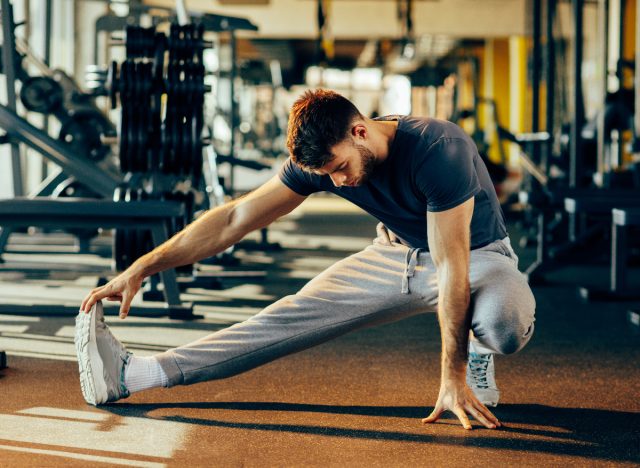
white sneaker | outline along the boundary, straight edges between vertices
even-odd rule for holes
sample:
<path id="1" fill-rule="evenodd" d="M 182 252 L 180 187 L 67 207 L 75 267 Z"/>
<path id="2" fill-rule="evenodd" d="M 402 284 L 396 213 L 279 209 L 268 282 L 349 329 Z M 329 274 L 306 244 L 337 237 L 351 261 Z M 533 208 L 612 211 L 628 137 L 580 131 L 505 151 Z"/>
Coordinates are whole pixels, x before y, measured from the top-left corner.
<path id="1" fill-rule="evenodd" d="M 495 369 L 494 365 L 493 352 L 475 340 L 469 340 L 469 353 L 466 377 L 467 384 L 472 390 L 477 398 L 486 406 L 496 407 L 499 400 L 500 394 L 495 381 Z"/>
<path id="2" fill-rule="evenodd" d="M 89 313 L 80 312 L 76 318 L 75 343 L 79 367 L 81 390 L 87 403 L 97 405 L 118 400 L 129 396 L 129 392 L 124 384 L 124 368 L 131 354 L 113 335 L 104 321 L 102 302 L 98 302 L 94 305 Z"/>

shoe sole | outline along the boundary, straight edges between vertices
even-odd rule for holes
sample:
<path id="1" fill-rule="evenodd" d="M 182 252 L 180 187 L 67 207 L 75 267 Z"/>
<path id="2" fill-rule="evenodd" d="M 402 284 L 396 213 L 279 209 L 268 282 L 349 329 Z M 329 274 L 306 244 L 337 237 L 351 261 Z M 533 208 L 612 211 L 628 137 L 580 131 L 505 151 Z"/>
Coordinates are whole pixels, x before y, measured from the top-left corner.
<path id="1" fill-rule="evenodd" d="M 103 364 L 98 351 L 95 333 L 95 327 L 96 315 L 98 304 L 88 313 L 80 312 L 76 319 L 76 328 L 75 343 L 79 366 L 80 382 L 81 389 L 86 402 L 93 405 L 97 405 L 106 401 L 108 397 L 107 386 L 103 377 Z"/>

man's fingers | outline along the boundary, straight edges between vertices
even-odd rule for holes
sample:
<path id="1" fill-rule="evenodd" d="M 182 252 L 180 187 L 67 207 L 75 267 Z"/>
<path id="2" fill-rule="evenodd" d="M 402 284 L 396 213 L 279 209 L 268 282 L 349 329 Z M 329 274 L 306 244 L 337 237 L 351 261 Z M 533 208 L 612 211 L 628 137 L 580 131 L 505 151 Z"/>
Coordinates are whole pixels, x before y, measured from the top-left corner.
<path id="1" fill-rule="evenodd" d="M 129 312 L 131 303 L 133 298 L 134 297 L 126 292 L 122 294 L 122 301 L 120 309 L 119 316 L 122 319 L 126 318 Z"/>
<path id="2" fill-rule="evenodd" d="M 114 295 L 110 290 L 109 284 L 104 286 L 93 290 L 91 292 L 84 300 L 80 309 L 86 313 L 88 313 L 95 303 L 107 297 Z"/>
<path id="3" fill-rule="evenodd" d="M 444 411 L 444 409 L 440 404 L 436 404 L 433 411 L 432 412 L 428 417 L 422 419 L 422 422 L 426 424 L 427 423 L 431 423 L 437 421 L 440 417 Z"/>
<path id="4" fill-rule="evenodd" d="M 462 424 L 464 428 L 469 430 L 473 428 L 466 413 L 464 409 L 460 406 L 455 406 L 452 410 L 454 413 L 458 418 Z"/>
<path id="5" fill-rule="evenodd" d="M 84 313 L 88 313 L 91 309 L 97 300 L 95 297 L 95 293 L 92 293 L 84 300 L 81 309 Z"/>
<path id="6" fill-rule="evenodd" d="M 486 406 L 479 402 L 479 404 L 475 405 L 476 409 L 479 411 L 490 421 L 497 427 L 501 427 L 501 425 L 502 425 L 498 419 Z"/>
<path id="7" fill-rule="evenodd" d="M 81 305 L 80 310 L 84 312 L 88 312 L 96 301 L 95 298 L 96 293 L 99 289 L 94 289 L 85 297 Z"/>
<path id="8" fill-rule="evenodd" d="M 466 409 L 475 419 L 486 427 L 492 429 L 497 428 L 496 424 L 491 421 L 477 408 L 471 405 Z"/>
<path id="9" fill-rule="evenodd" d="M 119 301 L 117 302 L 122 301 L 122 295 L 120 294 L 115 294 L 117 295 L 112 295 L 107 297 L 106 299 L 109 301 L 115 301 L 113 302 Z"/>
<path id="10" fill-rule="evenodd" d="M 444 411 L 442 407 L 438 405 L 436 405 L 436 406 L 430 415 L 426 418 L 422 419 L 422 423 L 425 424 L 431 423 L 437 421 L 443 412 Z"/>

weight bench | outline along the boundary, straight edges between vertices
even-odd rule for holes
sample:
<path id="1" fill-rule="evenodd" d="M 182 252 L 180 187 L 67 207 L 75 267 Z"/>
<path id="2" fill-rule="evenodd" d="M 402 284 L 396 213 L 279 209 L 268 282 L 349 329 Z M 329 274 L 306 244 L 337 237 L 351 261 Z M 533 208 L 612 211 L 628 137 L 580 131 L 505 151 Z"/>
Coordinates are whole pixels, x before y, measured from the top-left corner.
<path id="1" fill-rule="evenodd" d="M 545 280 L 544 275 L 549 271 L 563 266 L 574 257 L 578 247 L 598 231 L 593 229 L 576 237 L 575 222 L 575 214 L 579 212 L 591 212 L 595 209 L 606 216 L 610 216 L 610 212 L 615 203 L 621 200 L 634 199 L 640 204 L 640 195 L 627 189 L 613 189 L 601 190 L 580 188 L 558 187 L 547 187 L 542 197 L 533 201 L 538 209 L 537 222 L 537 236 L 536 260 L 526 268 L 525 274 L 531 284 L 543 284 Z M 564 209 L 569 214 L 569 233 L 568 240 L 552 245 L 547 238 L 547 227 L 550 221 L 554 221 L 555 214 Z"/>
<path id="2" fill-rule="evenodd" d="M 640 197 L 636 193 L 621 197 L 597 197 L 565 198 L 565 210 L 573 215 L 581 212 L 606 216 L 611 219 L 611 249 L 610 272 L 610 283 L 608 289 L 601 289 L 581 287 L 579 291 L 582 298 L 588 300 L 632 300 L 640 297 L 640 292 L 631 290 L 626 283 L 626 263 L 628 251 L 627 240 L 627 231 L 630 226 L 640 225 Z"/>
<path id="3" fill-rule="evenodd" d="M 575 238 L 575 219 L 577 215 L 582 213 L 592 215 L 599 215 L 604 218 L 610 218 L 612 209 L 617 208 L 630 208 L 640 206 L 640 192 L 633 190 L 600 190 L 598 191 L 593 191 L 578 195 L 567 195 L 564 200 L 564 206 L 565 210 L 570 216 L 570 237 Z"/>
<path id="4" fill-rule="evenodd" d="M 58 199 L 42 198 L 14 198 L 0 201 L 0 226 L 5 227 L 82 228 L 114 228 L 150 230 L 154 248 L 166 241 L 168 237 L 167 223 L 174 218 L 183 216 L 185 207 L 182 203 L 174 201 L 150 201 L 116 202 L 105 200 L 73 198 Z M 164 308 L 142 307 L 132 307 L 131 312 L 135 315 L 167 315 L 172 318 L 181 319 L 194 319 L 192 304 L 182 304 L 175 269 L 170 269 L 159 273 L 160 279 L 164 286 L 163 293 L 166 304 Z M 0 313 L 39 315 L 77 314 L 79 305 L 73 306 L 0 304 Z M 118 315 L 118 307 L 105 305 L 105 314 Z"/>

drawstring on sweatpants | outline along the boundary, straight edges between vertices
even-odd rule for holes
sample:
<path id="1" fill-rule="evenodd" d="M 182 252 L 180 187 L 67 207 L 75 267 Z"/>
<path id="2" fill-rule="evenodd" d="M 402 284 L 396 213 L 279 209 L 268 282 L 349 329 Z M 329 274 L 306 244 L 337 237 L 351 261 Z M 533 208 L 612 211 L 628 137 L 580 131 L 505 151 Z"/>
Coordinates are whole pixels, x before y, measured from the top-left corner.
<path id="1" fill-rule="evenodd" d="M 409 278 L 413 277 L 418 260 L 418 256 L 421 249 L 419 248 L 410 248 L 407 252 L 405 263 L 405 269 L 404 274 L 402 280 L 402 285 L 401 294 L 410 294 L 409 285 Z"/>

